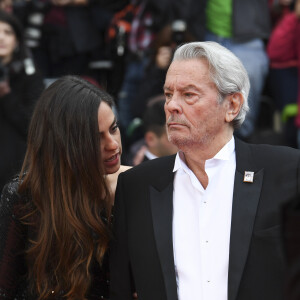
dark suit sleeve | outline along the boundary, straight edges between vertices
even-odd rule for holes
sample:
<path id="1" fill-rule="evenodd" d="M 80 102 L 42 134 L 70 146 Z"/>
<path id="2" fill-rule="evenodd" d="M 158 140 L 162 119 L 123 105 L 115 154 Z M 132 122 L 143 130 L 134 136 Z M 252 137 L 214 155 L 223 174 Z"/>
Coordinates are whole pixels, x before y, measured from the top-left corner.
<path id="1" fill-rule="evenodd" d="M 300 150 L 299 152 L 298 158 L 297 171 L 297 194 L 300 195 Z"/>
<path id="2" fill-rule="evenodd" d="M 113 239 L 111 244 L 110 265 L 110 277 L 111 285 L 110 296 L 110 300 L 132 300 L 132 291 L 131 287 L 132 285 L 131 278 L 130 263 L 127 240 L 127 232 L 126 215 L 125 202 L 126 194 L 123 188 L 122 179 L 122 174 L 120 174 L 118 181 L 116 193 L 115 206 L 114 205 Z"/>

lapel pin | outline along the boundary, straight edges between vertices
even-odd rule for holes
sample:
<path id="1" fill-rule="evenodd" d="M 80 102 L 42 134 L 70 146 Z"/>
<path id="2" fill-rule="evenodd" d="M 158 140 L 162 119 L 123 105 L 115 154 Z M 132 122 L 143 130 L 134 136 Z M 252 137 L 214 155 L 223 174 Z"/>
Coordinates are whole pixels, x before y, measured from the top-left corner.
<path id="1" fill-rule="evenodd" d="M 244 182 L 253 183 L 254 177 L 254 172 L 250 171 L 245 171 L 244 176 L 244 180 L 243 180 Z"/>

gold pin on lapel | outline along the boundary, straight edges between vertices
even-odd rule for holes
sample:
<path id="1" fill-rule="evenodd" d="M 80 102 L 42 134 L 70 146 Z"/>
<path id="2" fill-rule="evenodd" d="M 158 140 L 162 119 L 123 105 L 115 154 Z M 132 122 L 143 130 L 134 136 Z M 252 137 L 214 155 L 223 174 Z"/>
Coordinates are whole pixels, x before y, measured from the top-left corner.
<path id="1" fill-rule="evenodd" d="M 244 182 L 253 183 L 254 177 L 254 172 L 250 171 L 245 171 L 244 176 L 244 180 L 243 180 Z"/>

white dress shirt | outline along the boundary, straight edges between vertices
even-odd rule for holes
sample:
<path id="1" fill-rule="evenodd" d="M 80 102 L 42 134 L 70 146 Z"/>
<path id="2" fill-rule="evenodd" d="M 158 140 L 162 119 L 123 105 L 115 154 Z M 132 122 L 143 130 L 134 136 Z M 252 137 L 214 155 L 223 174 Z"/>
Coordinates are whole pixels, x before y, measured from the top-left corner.
<path id="1" fill-rule="evenodd" d="M 175 172 L 173 196 L 173 243 L 178 295 L 179 300 L 227 300 L 228 271 L 229 259 L 229 251 L 232 205 L 233 190 L 236 165 L 234 137 L 213 157 L 205 162 L 205 170 L 209 179 L 208 185 L 205 190 L 194 174 L 187 166 L 185 162 L 183 153 L 177 153 L 173 171 Z"/>

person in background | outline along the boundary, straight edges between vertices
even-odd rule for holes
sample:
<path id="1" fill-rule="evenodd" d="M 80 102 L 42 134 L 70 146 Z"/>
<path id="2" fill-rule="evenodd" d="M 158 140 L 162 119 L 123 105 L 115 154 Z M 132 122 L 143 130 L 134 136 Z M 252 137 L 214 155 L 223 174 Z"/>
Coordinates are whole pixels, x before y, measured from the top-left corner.
<path id="1" fill-rule="evenodd" d="M 126 130 L 133 118 L 131 110 L 131 103 L 134 96 L 143 77 L 145 67 L 148 62 L 148 50 L 154 38 L 153 21 L 152 7 L 151 9 L 147 0 L 131 0 L 130 2 L 135 8 L 133 19 L 131 24 L 131 28 L 126 45 L 128 45 L 128 50 L 126 54 L 126 64 L 123 81 L 119 92 L 117 101 L 118 107 L 118 113 L 121 132 L 125 134 L 123 135 L 126 149 L 127 147 L 126 134 Z"/>
<path id="2" fill-rule="evenodd" d="M 35 108 L 29 128 L 27 153 L 19 177 L 13 180 L 4 187 L 0 202 L 0 294 L 3 299 L 108 299 L 108 287 L 105 255 L 110 237 L 109 227 L 110 213 L 113 201 L 115 178 L 110 178 L 110 174 L 122 172 L 127 167 L 119 165 L 122 150 L 120 134 L 115 115 L 112 110 L 113 100 L 108 94 L 86 81 L 76 76 L 66 76 L 56 81 L 43 92 Z"/>
<path id="3" fill-rule="evenodd" d="M 177 49 L 167 73 L 164 88 L 166 101 L 165 108 L 168 139 L 180 149 L 177 154 L 145 162 L 121 174 L 118 179 L 114 211 L 113 238 L 110 250 L 110 300 L 130 300 L 133 285 L 139 300 L 191 300 L 198 299 L 221 300 L 283 300 L 283 292 L 285 264 L 281 240 L 281 205 L 300 191 L 300 151 L 289 147 L 249 144 L 240 140 L 233 135 L 234 130 L 243 124 L 248 110 L 249 80 L 246 70 L 239 59 L 229 50 L 215 42 L 195 42 L 182 45 Z"/>
<path id="4" fill-rule="evenodd" d="M 61 76 L 70 74 L 85 75 L 90 75 L 89 62 L 96 60 L 103 54 L 104 45 L 102 29 L 97 26 L 107 26 L 111 16 L 106 10 L 104 3 L 102 10 L 100 7 L 100 1 L 74 0 L 50 0 L 48 1 L 38 0 L 31 1 L 18 1 L 24 5 L 15 5 L 14 9 L 24 25 L 26 32 L 26 39 L 27 45 L 31 48 L 36 61 L 44 77 L 49 78 L 57 78 Z"/>
<path id="5" fill-rule="evenodd" d="M 296 0 L 294 4 L 293 10 L 287 12 L 280 20 L 274 29 L 269 42 L 268 51 L 271 61 L 273 61 L 273 66 L 279 68 L 276 73 L 278 78 L 274 88 L 278 95 L 282 96 L 281 101 L 286 105 L 292 103 L 297 103 L 298 107 L 293 113 L 291 120 L 292 120 L 292 127 L 288 127 L 292 130 L 296 127 L 297 132 L 295 134 L 296 137 L 294 142 L 294 135 L 292 136 L 294 144 L 294 146 L 300 148 L 300 114 L 299 110 L 300 100 L 300 1 Z"/>
<path id="6" fill-rule="evenodd" d="M 163 94 L 163 86 L 167 70 L 171 62 L 173 54 L 176 48 L 183 43 L 195 41 L 195 39 L 188 30 L 186 22 L 181 20 L 177 20 L 169 24 L 165 25 L 156 35 L 156 37 L 151 45 L 150 50 L 149 62 L 145 69 L 144 75 L 135 95 L 132 100 L 131 107 L 131 111 L 134 118 L 138 117 L 142 118 L 147 106 L 147 101 L 153 97 Z"/>
<path id="7" fill-rule="evenodd" d="M 133 165 L 160 157 L 171 155 L 177 153 L 177 147 L 171 143 L 168 139 L 166 129 L 166 123 L 164 109 L 165 100 L 164 95 L 160 95 L 151 99 L 148 103 L 147 108 L 145 112 L 143 117 L 143 121 L 142 125 L 144 133 L 144 139 L 145 146 L 141 147 L 134 157 L 133 161 Z"/>
<path id="8" fill-rule="evenodd" d="M 214 41 L 219 43 L 227 48 L 231 51 L 241 60 L 249 75 L 251 87 L 249 98 L 249 104 L 250 110 L 242 126 L 236 133 L 239 137 L 245 140 L 250 139 L 255 130 L 256 122 L 259 115 L 261 95 L 264 87 L 264 83 L 268 72 L 268 58 L 265 49 L 264 41 L 268 39 L 271 31 L 271 23 L 268 0 L 253 1 L 251 0 L 207 0 L 206 9 L 206 28 L 207 32 L 205 38 L 206 41 Z"/>
<path id="9" fill-rule="evenodd" d="M 13 4 L 12 0 L 1 0 L 0 3 L 0 8 L 3 12 L 4 11 L 8 13 L 11 13 L 13 10 Z"/>
<path id="10" fill-rule="evenodd" d="M 22 27 L 14 16 L 3 11 L 0 11 L 0 138 L 1 142 L 0 153 L 0 193 L 5 183 L 20 169 L 25 154 L 27 130 L 32 111 L 35 103 L 44 88 L 43 79 L 36 69 L 34 63 L 25 47 L 24 42 Z"/>
<path id="11" fill-rule="evenodd" d="M 270 60 L 270 69 L 268 81 L 269 90 L 272 97 L 285 122 L 283 123 L 284 127 L 284 135 L 286 143 L 290 146 L 297 147 L 297 130 L 295 124 L 295 118 L 297 114 L 297 99 L 300 95 L 298 92 L 298 87 L 300 83 L 299 79 L 300 57 L 300 0 L 292 1 L 283 0 L 281 6 L 281 17 L 278 18 L 270 37 L 267 48 L 267 52 Z"/>

